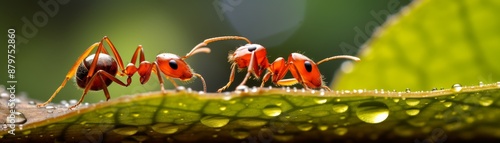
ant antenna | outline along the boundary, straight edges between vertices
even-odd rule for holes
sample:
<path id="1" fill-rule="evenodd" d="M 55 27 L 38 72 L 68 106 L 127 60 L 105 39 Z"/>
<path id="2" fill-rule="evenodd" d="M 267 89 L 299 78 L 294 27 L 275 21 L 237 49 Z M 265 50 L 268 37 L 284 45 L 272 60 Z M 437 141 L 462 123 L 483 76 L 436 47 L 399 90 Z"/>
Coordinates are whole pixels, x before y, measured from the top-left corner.
<path id="1" fill-rule="evenodd" d="M 339 56 L 335 56 L 327 58 L 326 58 L 316 63 L 318 65 L 324 62 L 336 59 L 348 59 L 356 61 L 360 61 L 360 58 L 352 56 L 346 55 L 337 55 Z"/>
<path id="2" fill-rule="evenodd" d="M 204 46 L 206 46 L 210 43 L 218 41 L 227 40 L 243 40 L 247 42 L 249 44 L 251 44 L 250 40 L 244 37 L 238 36 L 221 36 L 219 37 L 215 37 L 207 39 L 206 39 L 202 42 L 197 45 L 188 53 L 182 58 L 186 58 L 197 53 L 202 52 L 208 53 L 211 51 L 206 52 L 206 50 L 199 51 L 199 49 L 207 48 Z"/>

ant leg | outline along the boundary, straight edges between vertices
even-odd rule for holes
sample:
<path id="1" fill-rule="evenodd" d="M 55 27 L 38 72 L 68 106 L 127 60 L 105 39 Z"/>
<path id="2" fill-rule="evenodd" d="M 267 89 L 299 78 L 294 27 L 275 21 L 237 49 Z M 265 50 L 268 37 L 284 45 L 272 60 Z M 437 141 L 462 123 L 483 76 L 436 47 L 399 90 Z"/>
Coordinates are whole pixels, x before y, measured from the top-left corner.
<path id="1" fill-rule="evenodd" d="M 157 74 L 157 77 L 160 83 L 161 90 L 164 94 L 165 90 L 163 80 L 159 70 L 157 69 L 159 68 L 157 63 L 156 62 L 152 63 L 154 64 L 152 71 Z"/>
<path id="2" fill-rule="evenodd" d="M 128 85 L 124 83 L 118 79 L 114 76 L 103 70 L 99 70 L 94 75 L 89 81 L 85 88 L 83 93 L 79 101 L 74 105 L 69 108 L 70 109 L 72 109 L 82 103 L 85 96 L 88 92 L 92 86 L 94 82 L 95 78 L 99 78 L 102 84 L 102 86 L 101 86 L 104 92 L 106 97 L 106 101 L 108 101 L 110 99 L 110 95 L 106 85 L 104 84 L 105 82 L 103 78 L 103 76 L 123 86 L 127 86 Z"/>
<path id="3" fill-rule="evenodd" d="M 49 99 L 45 102 L 41 104 L 38 104 L 37 107 L 43 107 L 50 103 L 60 90 L 66 85 L 67 81 L 75 75 L 78 67 L 81 63 L 91 52 L 95 47 L 99 45 L 99 43 L 94 43 L 80 55 L 77 60 L 74 64 L 70 69 L 62 83 L 56 90 Z"/>
<path id="4" fill-rule="evenodd" d="M 174 80 L 174 79 L 167 77 L 166 78 L 170 80 L 170 81 L 174 86 L 176 88 L 179 86 L 177 84 Z"/>
<path id="5" fill-rule="evenodd" d="M 110 47 L 110 48 L 114 55 L 116 60 L 117 60 L 118 64 L 122 71 L 123 72 L 125 68 L 124 69 L 124 65 L 121 57 L 114 45 L 111 41 L 107 36 L 105 36 L 101 39 L 101 43 L 103 43 L 103 41 L 106 41 Z M 145 55 L 141 54 L 142 57 L 144 56 Z M 103 46 L 104 52 L 105 50 Z M 142 59 L 144 58 L 142 58 L 140 58 Z"/>
<path id="6" fill-rule="evenodd" d="M 267 81 L 270 77 L 272 74 L 273 73 L 268 70 L 266 74 L 264 76 L 262 80 L 262 82 L 260 86 L 261 89 L 264 85 L 266 81 L 267 83 Z"/>
<path id="7" fill-rule="evenodd" d="M 200 74 L 194 73 L 194 75 L 198 77 L 202 80 L 204 92 L 206 93 L 206 84 L 204 79 Z"/>
<path id="8" fill-rule="evenodd" d="M 323 85 L 322 87 L 321 85 L 322 88 L 328 91 L 332 91 L 331 90 L 328 86 Z"/>
<path id="9" fill-rule="evenodd" d="M 251 57 L 250 62 L 247 69 L 247 73 L 245 77 L 241 83 L 238 85 L 240 86 L 244 85 L 249 78 L 250 78 L 251 74 L 255 75 L 254 76 L 254 77 L 259 78 L 255 72 L 254 67 L 254 66 L 258 66 L 256 65 L 257 59 L 255 53 L 256 52 L 252 52 L 252 53 Z"/>
<path id="10" fill-rule="evenodd" d="M 236 64 L 232 64 L 231 69 L 231 73 L 229 79 L 229 81 L 226 85 L 219 89 L 218 90 L 217 92 L 221 93 L 219 92 L 221 92 L 230 86 L 234 79 L 235 70 L 236 68 Z"/>

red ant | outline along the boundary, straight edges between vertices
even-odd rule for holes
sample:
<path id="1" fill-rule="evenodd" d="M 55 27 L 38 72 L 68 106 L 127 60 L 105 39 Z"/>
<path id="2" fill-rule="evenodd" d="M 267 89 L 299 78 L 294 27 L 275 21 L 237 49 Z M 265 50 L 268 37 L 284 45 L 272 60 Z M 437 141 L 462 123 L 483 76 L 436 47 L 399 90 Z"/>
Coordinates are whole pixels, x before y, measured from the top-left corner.
<path id="1" fill-rule="evenodd" d="M 172 78 L 177 78 L 181 80 L 189 80 L 195 76 L 199 77 L 202 81 L 204 90 L 206 93 L 206 85 L 205 81 L 201 75 L 193 72 L 189 65 L 183 60 L 197 53 L 209 53 L 211 49 L 204 47 L 197 47 L 182 57 L 169 53 L 162 53 L 156 56 L 156 61 L 152 63 L 145 60 L 142 46 L 140 44 L 135 51 L 130 63 L 125 67 L 121 58 L 118 52 L 113 44 L 107 36 L 106 36 L 101 39 L 101 41 L 93 44 L 86 50 L 80 56 L 71 68 L 62 83 L 49 99 L 45 103 L 36 105 L 39 107 L 45 106 L 52 101 L 52 100 L 65 85 L 68 80 L 74 76 L 75 76 L 78 87 L 85 89 L 78 103 L 77 103 L 68 109 L 73 109 L 81 103 L 89 90 L 95 90 L 93 91 L 103 90 L 108 101 L 110 96 L 107 88 L 113 81 L 121 85 L 126 87 L 130 85 L 132 76 L 137 72 L 140 76 L 140 81 L 142 85 L 149 80 L 151 72 L 155 72 L 159 80 L 162 92 L 164 92 L 163 80 L 160 71 L 177 87 L 177 85 Z M 109 55 L 103 45 L 104 41 L 107 42 L 116 59 L 114 59 Z M 115 77 L 117 75 L 123 76 L 128 75 L 126 84 Z M 140 55 L 139 59 L 140 61 L 138 69 L 134 66 L 138 55 Z M 89 55 L 95 47 L 98 47 L 95 54 Z M 118 72 L 118 66 L 122 70 Z"/>
<path id="2" fill-rule="evenodd" d="M 219 89 L 218 88 L 218 92 L 222 92 L 222 91 L 230 86 L 233 81 L 236 67 L 240 70 L 247 69 L 247 73 L 244 79 L 239 86 L 241 86 L 245 84 L 247 80 L 252 74 L 255 78 L 259 79 L 262 72 L 266 70 L 270 65 L 267 58 L 267 52 L 265 48 L 261 45 L 257 44 L 252 44 L 247 38 L 238 36 L 222 36 L 220 37 L 216 37 L 208 39 L 197 45 L 193 50 L 195 50 L 199 47 L 203 47 L 212 42 L 224 40 L 245 40 L 248 44 L 239 47 L 233 52 L 229 54 L 228 58 L 230 63 L 232 63 L 231 68 L 231 72 L 230 76 L 229 81 L 226 85 Z"/>
<path id="3" fill-rule="evenodd" d="M 260 87 L 263 87 L 265 82 L 272 76 L 272 80 L 274 84 L 284 86 L 290 86 L 298 83 L 302 84 L 304 88 L 308 89 L 313 88 L 323 88 L 331 92 L 331 89 L 324 85 L 321 74 L 317 66 L 318 65 L 324 62 L 336 59 L 344 58 L 345 59 L 350 59 L 355 61 L 359 61 L 360 59 L 356 57 L 347 55 L 342 55 L 326 58 L 316 63 L 307 57 L 301 54 L 297 53 L 291 53 L 288 58 L 288 62 L 285 62 L 284 58 L 280 57 L 275 60 L 269 67 L 267 73 L 264 75 L 262 83 Z M 286 74 L 289 69 L 294 78 L 287 79 L 283 79 Z"/>

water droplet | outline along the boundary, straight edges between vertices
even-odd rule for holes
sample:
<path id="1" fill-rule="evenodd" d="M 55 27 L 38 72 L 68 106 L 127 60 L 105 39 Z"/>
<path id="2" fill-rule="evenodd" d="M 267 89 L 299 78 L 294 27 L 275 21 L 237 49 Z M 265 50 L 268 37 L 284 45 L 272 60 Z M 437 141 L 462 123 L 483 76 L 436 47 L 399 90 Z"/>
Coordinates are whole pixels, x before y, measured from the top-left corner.
<path id="1" fill-rule="evenodd" d="M 238 119 L 240 120 L 236 120 L 235 122 L 244 127 L 248 127 L 252 128 L 259 127 L 266 125 L 268 122 L 266 120 L 250 119 Z"/>
<path id="2" fill-rule="evenodd" d="M 316 90 L 310 90 L 311 94 L 315 94 L 316 92 Z M 305 90 L 304 91 L 305 93 Z"/>
<path id="3" fill-rule="evenodd" d="M 245 85 L 239 85 L 238 87 L 237 85 L 235 92 L 238 93 L 248 93 L 249 91 L 249 87 Z"/>
<path id="4" fill-rule="evenodd" d="M 346 128 L 341 128 L 343 127 L 339 128 L 336 128 L 334 131 L 334 133 L 340 136 L 341 136 L 345 135 L 348 131 L 348 129 Z"/>
<path id="5" fill-rule="evenodd" d="M 22 124 L 26 122 L 27 120 L 27 119 L 23 113 L 19 112 L 13 112 L 14 117 L 15 115 L 14 119 L 14 122 L 12 123 L 17 124 Z M 10 121 L 8 122 L 11 123 Z M 10 120 L 12 119 L 8 119 Z"/>
<path id="6" fill-rule="evenodd" d="M 230 134 L 231 134 L 231 136 L 237 139 L 243 139 L 247 138 L 250 134 L 250 132 L 248 130 L 244 129 L 236 129 L 232 130 Z"/>
<path id="7" fill-rule="evenodd" d="M 452 91 L 456 92 L 460 92 L 462 90 L 462 86 L 459 84 L 454 84 L 452 87 Z"/>
<path id="8" fill-rule="evenodd" d="M 131 115 L 136 118 L 140 116 L 140 113 L 132 113 Z"/>
<path id="9" fill-rule="evenodd" d="M 281 114 L 282 110 L 279 106 L 275 105 L 267 105 L 266 108 L 265 106 L 263 110 L 262 110 L 265 115 L 270 116 L 277 116 Z"/>
<path id="10" fill-rule="evenodd" d="M 318 104 L 323 104 L 327 102 L 327 99 L 325 98 L 316 98 L 315 97 L 314 102 Z"/>
<path id="11" fill-rule="evenodd" d="M 299 124 L 301 125 L 297 125 L 297 128 L 302 131 L 308 131 L 312 129 L 313 125 L 314 124 Z"/>
<path id="12" fill-rule="evenodd" d="M 325 95 L 325 91 L 322 87 L 320 90 L 320 96 L 324 96 Z"/>
<path id="13" fill-rule="evenodd" d="M 387 106 L 383 103 L 379 102 L 366 102 L 359 105 L 356 112 L 357 117 L 361 120 L 368 123 L 378 123 L 382 122 L 387 118 L 389 114 L 389 110 Z"/>
<path id="14" fill-rule="evenodd" d="M 31 105 L 36 105 L 36 102 L 34 101 L 29 101 L 28 104 Z"/>
<path id="15" fill-rule="evenodd" d="M 317 127 L 320 131 L 324 131 L 328 129 L 328 126 L 326 125 L 320 125 Z"/>
<path id="16" fill-rule="evenodd" d="M 497 87 L 500 87 L 500 81 L 497 82 Z"/>
<path id="17" fill-rule="evenodd" d="M 230 119 L 226 117 L 218 116 L 206 116 L 204 117 L 199 121 L 203 124 L 209 127 L 216 128 L 222 127 L 228 124 L 228 123 Z"/>
<path id="18" fill-rule="evenodd" d="M 105 113 L 104 116 L 108 118 L 110 118 L 114 116 L 114 112 L 107 112 L 109 113 Z"/>
<path id="19" fill-rule="evenodd" d="M 47 111 L 47 113 L 53 113 L 55 109 L 55 107 L 51 105 L 46 106 L 45 108 Z"/>
<path id="20" fill-rule="evenodd" d="M 407 105 L 411 106 L 415 106 L 419 104 L 420 102 L 420 100 L 418 99 L 407 99 L 406 102 Z"/>
<path id="21" fill-rule="evenodd" d="M 436 88 L 432 88 L 432 91 L 437 91 L 439 89 Z"/>
<path id="22" fill-rule="evenodd" d="M 408 93 L 410 93 L 411 92 L 410 88 L 406 88 L 405 92 Z"/>
<path id="23" fill-rule="evenodd" d="M 347 111 L 349 106 L 345 104 L 336 104 L 332 106 L 332 108 L 335 112 L 339 113 L 343 113 Z"/>
<path id="24" fill-rule="evenodd" d="M 124 127 L 113 129 L 113 133 L 114 132 L 118 134 L 128 136 L 133 135 L 138 132 L 138 128 L 136 127 L 132 127 L 133 126 L 129 127 Z"/>
<path id="25" fill-rule="evenodd" d="M 69 102 L 69 104 L 73 105 L 77 104 L 78 101 L 75 99 L 71 99 Z"/>
<path id="26" fill-rule="evenodd" d="M 218 108 L 222 111 L 225 111 L 227 107 L 226 106 L 222 106 Z"/>
<path id="27" fill-rule="evenodd" d="M 396 103 L 397 103 L 401 100 L 399 98 L 395 98 L 392 100 Z"/>
<path id="28" fill-rule="evenodd" d="M 481 97 L 479 100 L 479 104 L 483 106 L 489 106 L 493 103 L 493 99 L 490 97 L 488 97 L 484 96 L 486 97 Z"/>
<path id="29" fill-rule="evenodd" d="M 418 109 L 408 109 L 407 111 L 406 109 L 406 114 L 410 116 L 415 116 L 419 114 L 420 110 Z"/>
<path id="30" fill-rule="evenodd" d="M 445 107 L 449 107 L 452 106 L 453 103 L 451 102 L 443 102 L 443 104 Z"/>
<path id="31" fill-rule="evenodd" d="M 479 83 L 479 87 L 483 87 L 484 85 L 484 84 L 481 80 Z"/>
<path id="32" fill-rule="evenodd" d="M 169 110 L 164 109 L 164 110 L 161 112 L 165 114 L 169 113 Z"/>
<path id="33" fill-rule="evenodd" d="M 160 123 L 156 124 L 151 127 L 152 129 L 153 130 L 159 133 L 166 134 L 171 134 L 176 133 L 179 129 L 180 128 L 176 125 L 169 124 L 165 123 Z"/>
<path id="34" fill-rule="evenodd" d="M 183 86 L 177 86 L 176 89 L 177 92 L 185 91 L 187 89 Z"/>

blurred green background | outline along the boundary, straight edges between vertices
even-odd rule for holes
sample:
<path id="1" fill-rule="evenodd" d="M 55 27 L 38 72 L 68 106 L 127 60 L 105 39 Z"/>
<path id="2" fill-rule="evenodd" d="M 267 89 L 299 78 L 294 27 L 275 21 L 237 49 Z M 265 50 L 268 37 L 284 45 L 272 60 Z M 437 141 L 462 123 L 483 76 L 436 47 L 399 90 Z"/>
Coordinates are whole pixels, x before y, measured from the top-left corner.
<path id="1" fill-rule="evenodd" d="M 389 13 L 398 12 L 400 8 L 408 4 L 410 0 L 392 1 L 387 0 L 369 1 L 360 0 L 342 1 L 337 0 L 305 1 L 296 0 L 283 2 L 259 0 L 255 1 L 239 0 L 179 1 L 150 1 L 146 2 L 126 1 L 58 1 L 54 0 L 24 1 L 2 1 L 0 25 L 6 34 L 7 28 L 15 28 L 17 37 L 16 68 L 17 92 L 25 92 L 32 98 L 44 101 L 55 91 L 78 56 L 89 46 L 104 36 L 109 36 L 119 51 L 125 63 L 129 61 L 135 48 L 140 44 L 144 46 L 147 61 L 154 61 L 156 55 L 165 52 L 183 55 L 200 42 L 207 38 L 225 35 L 235 35 L 246 36 L 255 43 L 263 44 L 268 50 L 268 57 L 271 62 L 279 56 L 287 57 L 290 52 L 301 52 L 315 61 L 331 56 L 343 54 L 356 55 L 357 50 L 345 50 L 340 46 L 360 47 L 371 34 L 374 28 L 385 20 L 386 15 L 374 16 L 373 12 L 385 11 Z M 187 61 L 195 71 L 203 75 L 207 83 L 209 92 L 214 92 L 229 80 L 230 65 L 227 61 L 227 54 L 245 42 L 239 41 L 223 41 L 209 45 L 212 49 L 212 53 L 195 55 Z M 138 76 L 134 76 L 133 83 L 130 87 L 123 87 L 113 83 L 109 88 L 112 98 L 130 94 L 160 90 L 157 79 L 153 78 L 143 86 L 138 83 Z M 78 99 L 82 92 L 72 80 L 63 88 L 54 101 Z M 334 73 L 339 67 L 342 61 L 327 62 L 319 67 L 323 74 L 327 85 L 331 83 Z M 5 47 L 0 62 L 1 84 L 6 84 L 7 76 Z M 84 102 L 95 102 L 105 99 L 102 91 L 89 93 Z M 178 82 L 178 84 L 198 90 L 203 90 L 199 78 L 187 83 Z M 233 90 L 245 74 L 240 72 L 229 90 Z M 37 31 L 23 27 L 31 22 Z M 364 29 L 368 23 L 375 23 L 373 29 Z M 250 80 L 249 85 L 259 85 L 260 81 Z M 168 81 L 165 88 L 172 90 L 172 86 Z M 356 34 L 367 35 L 360 38 Z M 43 9 L 48 6 L 49 11 Z M 8 37 L 3 37 L 5 42 Z"/>

